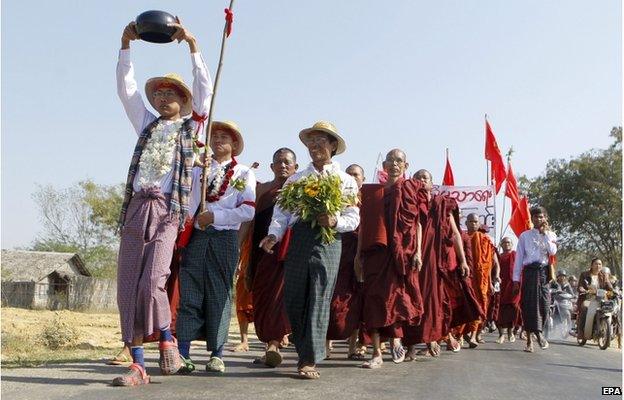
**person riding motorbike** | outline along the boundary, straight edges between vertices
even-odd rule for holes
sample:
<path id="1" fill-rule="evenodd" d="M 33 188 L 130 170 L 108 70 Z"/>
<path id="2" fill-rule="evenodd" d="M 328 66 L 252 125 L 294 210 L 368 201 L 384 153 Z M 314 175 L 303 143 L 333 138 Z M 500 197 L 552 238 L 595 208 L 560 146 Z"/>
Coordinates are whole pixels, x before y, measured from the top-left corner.
<path id="1" fill-rule="evenodd" d="M 598 258 L 594 258 L 591 262 L 591 266 L 589 270 L 582 273 L 579 278 L 578 291 L 579 295 L 578 306 L 577 331 L 577 338 L 582 339 L 592 339 L 584 337 L 585 323 L 590 302 L 588 301 L 595 299 L 597 291 L 601 289 L 610 292 L 614 290 L 608 278 L 608 275 L 602 271 L 602 261 Z"/>

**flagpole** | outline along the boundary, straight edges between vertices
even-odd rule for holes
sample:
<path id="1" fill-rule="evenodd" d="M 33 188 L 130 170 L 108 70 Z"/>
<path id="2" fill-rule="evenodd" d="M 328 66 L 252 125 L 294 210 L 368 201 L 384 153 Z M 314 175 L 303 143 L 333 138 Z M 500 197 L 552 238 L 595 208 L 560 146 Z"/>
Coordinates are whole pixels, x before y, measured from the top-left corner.
<path id="1" fill-rule="evenodd" d="M 231 27 L 231 19 L 227 18 L 232 16 L 231 12 L 234 4 L 234 0 L 230 0 L 230 4 L 226 12 L 229 11 L 230 13 L 226 15 L 226 22 L 223 31 L 219 60 L 216 72 L 211 101 L 207 121 L 206 141 L 205 150 L 205 155 L 201 185 L 201 199 L 200 208 L 201 212 L 205 211 L 206 192 L 207 184 L 207 178 L 210 173 L 212 162 L 212 150 L 210 147 L 210 141 L 212 130 L 213 111 L 222 67 L 226 40 L 229 35 Z"/>

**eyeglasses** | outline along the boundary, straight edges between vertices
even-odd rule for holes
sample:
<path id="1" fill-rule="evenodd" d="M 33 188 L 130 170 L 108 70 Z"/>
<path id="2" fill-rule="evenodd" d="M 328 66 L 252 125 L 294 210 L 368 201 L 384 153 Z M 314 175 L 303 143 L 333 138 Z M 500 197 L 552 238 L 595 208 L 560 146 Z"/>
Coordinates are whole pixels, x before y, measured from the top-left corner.
<path id="1" fill-rule="evenodd" d="M 162 91 L 158 90 L 153 93 L 153 97 L 156 98 L 157 98 L 161 97 L 170 99 L 171 98 L 175 97 L 177 94 L 175 91 L 171 90 Z"/>
<path id="2" fill-rule="evenodd" d="M 401 165 L 405 164 L 405 161 L 401 159 L 395 158 L 387 158 L 385 161 L 386 163 L 391 164 Z"/>

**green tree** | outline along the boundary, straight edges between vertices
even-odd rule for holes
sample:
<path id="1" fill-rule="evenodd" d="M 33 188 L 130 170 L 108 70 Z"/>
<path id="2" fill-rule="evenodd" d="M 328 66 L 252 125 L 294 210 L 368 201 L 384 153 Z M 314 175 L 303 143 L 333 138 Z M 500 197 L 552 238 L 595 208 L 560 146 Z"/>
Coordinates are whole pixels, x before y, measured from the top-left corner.
<path id="1" fill-rule="evenodd" d="M 117 220 L 123 199 L 123 185 L 99 185 L 89 180 L 84 180 L 68 188 L 58 189 L 51 186 L 40 186 L 32 196 L 40 211 L 41 231 L 32 245 L 32 250 L 43 251 L 74 252 L 79 253 L 95 276 L 106 277 L 114 277 L 116 273 L 117 250 L 119 242 L 115 233 L 117 225 Z"/>
<path id="2" fill-rule="evenodd" d="M 591 258 L 600 257 L 613 273 L 621 278 L 622 236 L 622 127 L 613 127 L 610 136 L 615 140 L 608 149 L 593 149 L 569 160 L 561 159 L 550 160 L 543 174 L 531 180 L 522 177 L 520 185 L 528 192 L 530 203 L 544 206 L 549 213 L 551 224 L 559 237 L 560 249 L 559 264 L 576 272 L 587 269 Z"/>

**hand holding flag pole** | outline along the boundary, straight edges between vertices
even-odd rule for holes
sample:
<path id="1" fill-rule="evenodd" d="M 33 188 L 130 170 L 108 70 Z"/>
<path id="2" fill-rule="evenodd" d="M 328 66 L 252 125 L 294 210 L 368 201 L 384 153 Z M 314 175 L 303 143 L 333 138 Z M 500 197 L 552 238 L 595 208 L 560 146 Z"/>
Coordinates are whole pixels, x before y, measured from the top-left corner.
<path id="1" fill-rule="evenodd" d="M 216 72 L 211 102 L 207 119 L 207 124 L 205 153 L 205 157 L 203 169 L 201 189 L 201 201 L 200 210 L 201 212 L 205 211 L 207 178 L 210 173 L 211 164 L 212 150 L 209 145 L 211 136 L 213 113 L 220 75 L 223 64 L 223 60 L 226 40 L 231 34 L 233 22 L 233 12 L 232 12 L 234 0 L 230 0 L 229 7 L 225 9 L 225 23 L 223 31 L 218 67 Z"/>

